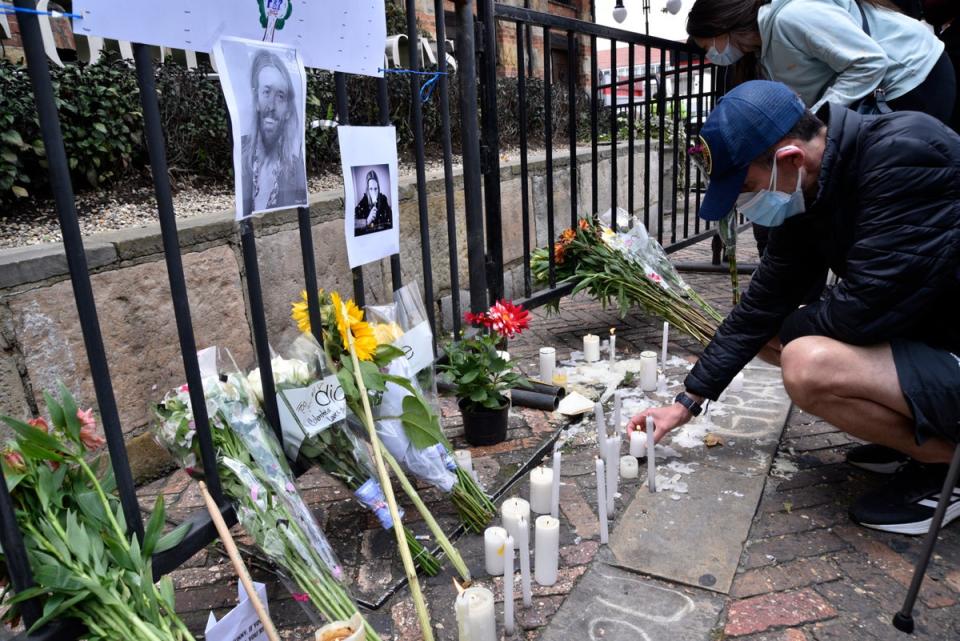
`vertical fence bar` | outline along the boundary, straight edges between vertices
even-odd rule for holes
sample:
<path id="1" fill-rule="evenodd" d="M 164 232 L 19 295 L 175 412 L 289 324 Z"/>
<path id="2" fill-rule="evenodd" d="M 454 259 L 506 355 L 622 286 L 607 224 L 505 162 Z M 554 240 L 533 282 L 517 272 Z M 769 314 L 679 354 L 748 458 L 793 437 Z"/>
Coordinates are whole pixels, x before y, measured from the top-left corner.
<path id="1" fill-rule="evenodd" d="M 577 136 L 577 82 L 579 75 L 579 70 L 577 46 L 574 30 L 569 30 L 567 34 L 568 80 L 568 117 L 569 139 L 570 208 L 571 228 L 576 228 L 578 207 Z"/>
<path id="2" fill-rule="evenodd" d="M 477 117 L 477 87 L 476 56 L 474 38 L 475 30 L 473 0 L 455 0 L 458 23 L 457 46 L 460 94 L 461 129 L 465 206 L 468 250 L 468 265 L 470 281 L 470 303 L 472 312 L 479 313 L 485 309 L 487 292 L 484 249 L 483 219 L 479 133 Z"/>
<path id="3" fill-rule="evenodd" d="M 19 13 L 18 18 L 28 71 L 33 91 L 63 243 L 98 406 L 116 479 L 118 493 L 129 530 L 142 539 L 143 525 L 129 464 L 94 299 L 85 252 L 78 221 L 70 175 L 57 108 L 38 19 L 35 14 Z M 36 7 L 34 0 L 15 0 L 15 7 L 34 11 Z"/>
<path id="4" fill-rule="evenodd" d="M 693 123 L 692 100 L 694 87 L 692 69 L 693 61 L 692 54 L 687 53 L 686 94 L 686 115 L 683 127 L 683 143 L 681 151 L 684 159 L 684 175 L 685 179 L 684 192 L 684 210 L 683 214 L 685 238 L 689 236 L 689 225 L 690 195 L 692 184 L 690 170 L 691 166 L 690 155 L 687 151 L 689 143 L 689 134 Z"/>
<path id="5" fill-rule="evenodd" d="M 337 117 L 337 121 L 339 125 L 349 125 L 350 121 L 349 108 L 346 86 L 346 75 L 341 72 L 334 72 L 335 90 L 335 97 Z M 363 269 L 361 265 L 352 269 L 353 284 L 354 292 L 354 299 L 357 305 L 361 307 L 365 306 L 365 290 Z"/>
<path id="6" fill-rule="evenodd" d="M 698 134 L 704 120 L 704 72 L 704 60 L 702 56 L 698 56 L 699 63 L 698 68 L 697 118 L 698 128 Z M 700 230 L 700 221 L 699 212 L 701 200 L 701 186 L 703 179 L 699 164 L 695 164 L 697 181 L 696 182 L 695 208 L 696 214 L 694 217 L 694 228 L 695 234 L 699 234 Z"/>
<path id="7" fill-rule="evenodd" d="M 35 585 L 24 545 L 22 536 L 17 523 L 14 506 L 8 490 L 6 480 L 0 472 L 0 544 L 3 550 L 8 573 L 14 590 L 18 593 Z M 18 607 L 28 629 L 42 616 L 42 605 L 36 597 L 21 603 Z"/>
<path id="8" fill-rule="evenodd" d="M 484 45 L 483 50 L 483 74 L 481 106 L 482 110 L 482 135 L 481 152 L 485 158 L 485 172 L 484 183 L 487 250 L 487 277 L 491 300 L 497 300 L 504 296 L 503 251 L 501 209 L 500 173 L 499 154 L 499 136 L 497 118 L 497 45 L 496 22 L 494 14 L 494 0 L 482 0 L 479 8 L 482 19 Z M 408 0 L 412 7 L 415 0 Z"/>
<path id="9" fill-rule="evenodd" d="M 610 55 L 610 81 L 609 85 L 610 97 L 610 167 L 611 183 L 610 187 L 611 219 L 611 227 L 617 229 L 617 185 L 618 179 L 617 172 L 618 150 L 618 87 L 617 52 L 617 41 L 611 38 L 610 43 L 611 48 Z"/>
<path id="10" fill-rule="evenodd" d="M 543 26 L 543 59 L 545 130 L 545 142 L 546 164 L 545 169 L 546 191 L 547 221 L 547 236 L 549 287 L 553 289 L 556 285 L 555 270 L 555 257 L 552 248 L 555 241 L 554 202 L 553 185 L 553 154 L 552 97 L 552 64 L 550 46 L 550 38 L 551 32 L 548 26 Z"/>
<path id="11" fill-rule="evenodd" d="M 532 283 L 530 263 L 530 222 L 528 180 L 527 125 L 528 112 L 526 94 L 526 77 L 525 73 L 518 73 L 519 130 L 521 185 L 521 213 L 523 229 L 522 233 L 524 246 L 524 297 L 530 297 L 532 293 Z M 524 39 L 519 36 L 525 32 L 528 37 L 532 29 L 517 21 L 517 53 L 518 69 L 522 69 L 526 57 L 532 58 L 532 50 L 528 49 L 525 54 Z"/>
<path id="12" fill-rule="evenodd" d="M 452 159 L 452 149 L 449 106 L 448 68 L 446 57 L 446 39 L 443 0 L 435 0 L 435 25 L 438 48 L 437 58 L 438 62 L 438 70 L 442 74 L 438 79 L 441 116 L 441 124 L 443 132 L 443 158 L 445 185 L 446 217 L 447 226 L 453 331 L 454 340 L 459 340 L 461 327 L 461 314 L 457 230 Z"/>
<path id="13" fill-rule="evenodd" d="M 678 153 L 679 137 L 680 110 L 681 106 L 679 88 L 680 79 L 679 64 L 679 49 L 674 49 L 670 51 L 673 64 L 673 93 L 669 98 L 673 116 L 671 124 L 672 130 L 672 160 L 673 172 L 671 178 L 672 185 L 671 216 L 672 233 L 670 242 L 674 244 L 677 240 L 677 208 L 678 186 L 678 173 L 680 165 L 680 158 Z"/>
<path id="14" fill-rule="evenodd" d="M 377 98 L 380 126 L 388 126 L 391 124 L 388 89 L 388 83 L 386 75 L 377 80 Z M 392 254 L 390 258 L 391 282 L 393 291 L 396 291 L 402 287 L 402 272 L 400 258 L 399 254 Z M 446 80 L 442 76 L 441 81 Z"/>
<path id="15" fill-rule="evenodd" d="M 166 265 L 183 364 L 196 426 L 205 478 L 212 496 L 220 504 L 223 498 L 210 429 L 198 360 L 187 289 L 185 282 L 166 156 L 164 139 L 155 82 L 154 69 L 149 46 L 134 43 L 133 49 L 145 130 L 145 137 L 154 185 Z"/>
<path id="16" fill-rule="evenodd" d="M 650 223 L 651 193 L 650 195 L 651 181 L 650 177 L 651 169 L 651 111 L 653 102 L 651 100 L 651 84 L 650 80 L 651 70 L 651 54 L 649 45 L 645 45 L 644 98 L 644 161 L 645 165 L 644 172 L 644 225 L 649 234 Z"/>
<path id="17" fill-rule="evenodd" d="M 629 43 L 628 63 L 629 67 L 628 75 L 629 79 L 628 116 L 628 210 L 628 223 L 632 226 L 634 211 L 635 181 L 635 160 L 634 156 L 635 138 L 635 44 Z"/>
<path id="18" fill-rule="evenodd" d="M 305 290 L 307 294 L 307 308 L 312 334 L 318 343 L 323 346 L 322 331 L 322 322 L 319 310 L 319 304 L 317 272 L 313 244 L 311 220 L 309 207 L 297 207 L 299 233 L 304 276 Z"/>
<path id="19" fill-rule="evenodd" d="M 590 124 L 591 128 L 591 177 L 592 195 L 590 217 L 596 216 L 599 207 L 598 198 L 598 138 L 599 134 L 598 127 L 598 76 L 597 43 L 595 34 L 590 36 L 591 60 Z"/>
<path id="20" fill-rule="evenodd" d="M 659 50 L 659 72 L 657 76 L 657 83 L 658 89 L 656 98 L 658 117 L 658 156 L 659 160 L 658 183 L 658 242 L 663 246 L 664 218 L 664 190 L 665 164 L 664 160 L 665 144 L 665 123 L 668 88 L 666 84 L 667 79 L 666 70 L 666 51 L 662 46 Z"/>
<path id="21" fill-rule="evenodd" d="M 431 251 L 429 226 L 430 222 L 427 204 L 423 126 L 420 96 L 420 75 L 410 73 L 411 93 L 411 123 L 414 135 L 419 221 L 421 245 L 422 274 L 424 290 L 424 301 L 430 325 L 434 338 L 434 349 L 436 349 L 436 329 Z M 410 68 L 415 71 L 420 71 L 421 46 L 419 32 L 416 21 L 416 0 L 406 0 L 407 33 L 410 53 Z"/>

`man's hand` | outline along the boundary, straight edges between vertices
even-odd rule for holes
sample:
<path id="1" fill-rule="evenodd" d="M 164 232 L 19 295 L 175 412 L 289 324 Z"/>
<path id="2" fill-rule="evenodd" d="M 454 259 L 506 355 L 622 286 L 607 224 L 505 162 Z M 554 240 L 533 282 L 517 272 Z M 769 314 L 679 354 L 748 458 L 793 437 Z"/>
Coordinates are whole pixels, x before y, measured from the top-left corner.
<path id="1" fill-rule="evenodd" d="M 372 207 L 368 216 L 366 219 L 366 224 L 369 225 L 374 221 L 377 215 L 377 206 Z"/>
<path id="2" fill-rule="evenodd" d="M 634 430 L 645 432 L 646 420 L 648 416 L 653 418 L 655 427 L 654 436 L 654 442 L 658 443 L 670 431 L 689 422 L 693 416 L 688 409 L 678 402 L 668 406 L 648 409 L 633 417 L 627 424 L 627 436 L 628 440 Z"/>

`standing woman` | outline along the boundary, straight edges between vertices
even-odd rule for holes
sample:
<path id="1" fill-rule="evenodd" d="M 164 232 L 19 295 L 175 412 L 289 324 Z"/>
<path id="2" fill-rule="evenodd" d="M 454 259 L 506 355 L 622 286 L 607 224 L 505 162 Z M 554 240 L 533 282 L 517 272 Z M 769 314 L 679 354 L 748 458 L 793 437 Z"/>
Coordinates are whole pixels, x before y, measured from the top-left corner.
<path id="1" fill-rule="evenodd" d="M 956 97 L 956 82 L 952 65 L 943 45 L 925 25 L 899 12 L 890 0 L 697 0 L 691 9 L 687 25 L 688 34 L 707 52 L 707 59 L 719 65 L 733 64 L 747 53 L 758 54 L 761 70 L 767 78 L 785 83 L 793 89 L 814 112 L 829 101 L 866 112 L 885 109 L 921 111 L 946 122 L 950 120 Z"/>

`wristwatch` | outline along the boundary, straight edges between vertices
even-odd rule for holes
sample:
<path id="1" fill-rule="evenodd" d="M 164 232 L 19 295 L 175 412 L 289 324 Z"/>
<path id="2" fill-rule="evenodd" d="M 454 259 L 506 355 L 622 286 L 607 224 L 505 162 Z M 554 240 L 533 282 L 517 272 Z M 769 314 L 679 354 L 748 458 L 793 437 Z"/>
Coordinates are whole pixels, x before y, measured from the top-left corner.
<path id="1" fill-rule="evenodd" d="M 673 402 L 682 404 L 695 417 L 699 416 L 702 412 L 703 409 L 700 403 L 699 403 L 684 392 L 680 392 L 675 398 Z"/>

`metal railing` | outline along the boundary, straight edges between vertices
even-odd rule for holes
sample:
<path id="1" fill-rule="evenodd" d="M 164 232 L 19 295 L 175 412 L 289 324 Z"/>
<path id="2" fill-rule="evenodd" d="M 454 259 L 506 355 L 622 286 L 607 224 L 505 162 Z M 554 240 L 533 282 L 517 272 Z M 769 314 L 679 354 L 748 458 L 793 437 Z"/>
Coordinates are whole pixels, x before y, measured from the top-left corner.
<path id="1" fill-rule="evenodd" d="M 497 61 L 495 23 L 515 28 L 517 69 L 523 69 L 532 55 L 529 33 L 539 31 L 542 35 L 545 127 L 546 235 L 551 245 L 566 224 L 575 225 L 578 217 L 600 213 L 610 207 L 615 226 L 618 206 L 626 206 L 649 230 L 653 222 L 658 240 L 670 253 L 711 236 L 715 229 L 695 215 L 700 203 L 703 177 L 686 152 L 684 140 L 696 132 L 717 98 L 715 67 L 704 60 L 699 51 L 681 43 L 487 0 L 480 14 L 484 23 L 482 55 L 483 77 L 489 76 Z M 500 171 L 496 87 L 488 82 L 483 85 L 483 148 L 487 151 L 483 168 L 487 186 L 488 272 L 490 297 L 503 295 L 503 254 L 500 234 L 502 210 L 497 185 Z M 568 65 L 567 94 L 570 195 L 568 212 L 559 212 L 565 222 L 559 223 L 554 205 L 554 154 L 553 150 L 551 53 L 553 41 L 565 36 Z M 517 74 L 519 114 L 520 132 L 521 223 L 523 230 L 523 303 L 530 308 L 569 294 L 572 284 L 557 284 L 553 252 L 549 252 L 548 284 L 545 289 L 535 290 L 531 275 L 530 204 L 526 88 L 527 74 Z M 582 139 L 575 117 L 580 48 L 588 43 L 590 56 L 589 93 L 590 110 L 591 190 L 589 197 L 578 193 L 577 143 Z M 609 202 L 600 202 L 599 168 L 600 118 L 609 118 L 610 166 Z M 612 82 L 601 83 L 598 68 L 598 41 L 609 40 Z M 620 130 L 626 125 L 627 194 L 618 193 L 620 165 Z M 616 77 L 618 44 L 627 44 L 628 77 Z M 635 164 L 641 149 L 644 168 L 642 185 L 635 184 Z M 617 95 L 622 88 L 628 88 L 627 102 L 620 104 Z M 610 94 L 611 106 L 601 115 L 605 92 Z M 652 71 L 654 51 L 662 68 L 657 74 Z M 642 48 L 644 61 L 636 61 L 637 49 Z M 652 167 L 654 154 L 658 161 L 655 176 Z M 636 87 L 642 87 L 642 98 L 637 100 Z M 656 203 L 651 199 L 656 188 Z"/>

